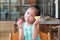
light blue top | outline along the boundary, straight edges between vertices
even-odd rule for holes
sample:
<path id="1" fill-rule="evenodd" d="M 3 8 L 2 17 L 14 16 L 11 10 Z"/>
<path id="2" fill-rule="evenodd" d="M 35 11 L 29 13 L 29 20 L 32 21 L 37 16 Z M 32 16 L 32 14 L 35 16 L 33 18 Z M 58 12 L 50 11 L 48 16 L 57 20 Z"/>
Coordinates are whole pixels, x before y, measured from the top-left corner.
<path id="1" fill-rule="evenodd" d="M 26 24 L 27 23 L 23 23 L 23 26 L 22 24 L 24 31 L 24 40 L 32 40 L 32 36 L 33 24 L 28 26 L 28 28 Z M 36 40 L 40 40 L 40 38 L 39 33 L 36 39 Z"/>

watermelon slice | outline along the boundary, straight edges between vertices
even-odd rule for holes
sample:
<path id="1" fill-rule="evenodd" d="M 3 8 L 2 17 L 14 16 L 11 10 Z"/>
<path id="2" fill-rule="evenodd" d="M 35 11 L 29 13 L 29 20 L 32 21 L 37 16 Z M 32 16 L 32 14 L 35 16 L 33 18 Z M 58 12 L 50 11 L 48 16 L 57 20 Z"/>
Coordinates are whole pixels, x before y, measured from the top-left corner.
<path id="1" fill-rule="evenodd" d="M 22 24 L 23 22 L 22 18 L 21 20 L 20 18 L 17 22 L 18 25 Z"/>
<path id="2" fill-rule="evenodd" d="M 23 20 L 21 18 L 19 21 L 19 24 L 22 24 L 23 22 Z"/>

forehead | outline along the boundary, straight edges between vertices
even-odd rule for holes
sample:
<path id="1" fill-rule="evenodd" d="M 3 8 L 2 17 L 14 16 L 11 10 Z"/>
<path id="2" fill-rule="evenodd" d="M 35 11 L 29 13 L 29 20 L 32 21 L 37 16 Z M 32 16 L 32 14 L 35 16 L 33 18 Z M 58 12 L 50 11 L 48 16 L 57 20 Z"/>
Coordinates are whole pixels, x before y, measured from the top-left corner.
<path id="1" fill-rule="evenodd" d="M 36 9 L 29 8 L 26 12 L 28 12 L 33 15 L 36 15 Z"/>

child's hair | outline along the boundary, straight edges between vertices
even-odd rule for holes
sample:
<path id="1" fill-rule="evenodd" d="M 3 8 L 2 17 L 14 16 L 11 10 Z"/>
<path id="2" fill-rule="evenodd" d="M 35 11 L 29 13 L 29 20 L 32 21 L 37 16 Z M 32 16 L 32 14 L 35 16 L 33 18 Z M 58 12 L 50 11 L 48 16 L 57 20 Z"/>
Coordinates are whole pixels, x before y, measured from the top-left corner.
<path id="1" fill-rule="evenodd" d="M 18 19 L 23 19 L 21 20 L 25 21 L 24 18 L 24 16 L 23 16 L 16 18 L 15 23 L 17 23 Z"/>
<path id="2" fill-rule="evenodd" d="M 24 16 L 21 16 L 21 18 L 24 22 L 25 21 Z"/>
<path id="3" fill-rule="evenodd" d="M 36 17 L 38 14 L 39 13 L 37 8 L 35 7 L 37 6 L 30 5 L 27 10 L 30 9 L 34 9 L 36 13 Z"/>

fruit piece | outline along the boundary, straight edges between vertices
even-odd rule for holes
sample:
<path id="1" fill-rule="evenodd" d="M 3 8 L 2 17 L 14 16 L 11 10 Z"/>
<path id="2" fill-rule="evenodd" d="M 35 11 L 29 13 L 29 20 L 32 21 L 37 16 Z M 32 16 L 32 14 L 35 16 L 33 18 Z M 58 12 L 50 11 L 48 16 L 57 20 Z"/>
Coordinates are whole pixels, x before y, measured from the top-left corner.
<path id="1" fill-rule="evenodd" d="M 23 22 L 23 20 L 21 18 L 19 21 L 19 24 L 22 24 Z"/>
<path id="2" fill-rule="evenodd" d="M 20 19 L 17 21 L 17 25 L 19 25 L 23 23 L 23 21 L 24 20 Z"/>

